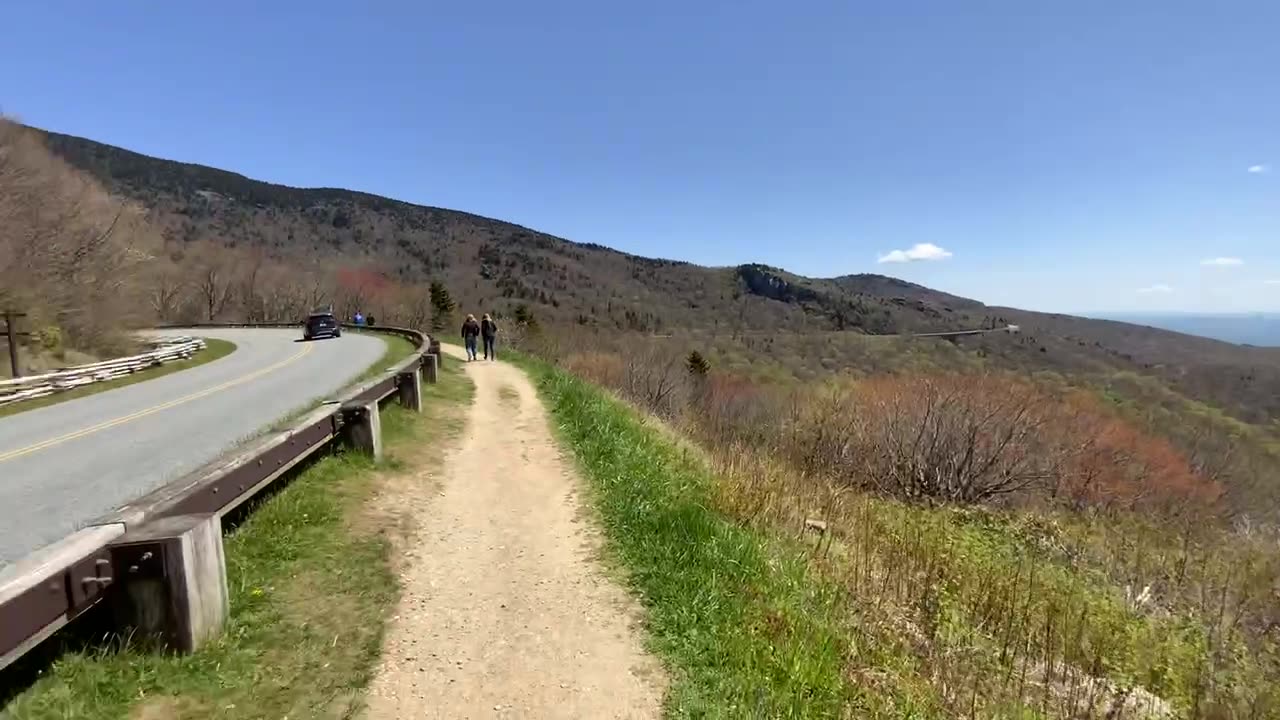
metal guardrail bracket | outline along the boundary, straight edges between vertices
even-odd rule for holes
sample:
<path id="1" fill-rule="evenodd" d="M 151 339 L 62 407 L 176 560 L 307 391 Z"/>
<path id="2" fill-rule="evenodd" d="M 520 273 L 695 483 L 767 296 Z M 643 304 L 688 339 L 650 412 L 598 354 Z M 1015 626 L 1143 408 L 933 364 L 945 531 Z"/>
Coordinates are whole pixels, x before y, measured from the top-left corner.
<path id="1" fill-rule="evenodd" d="M 118 573 L 132 577 L 143 578 L 162 578 L 164 574 L 164 544 L 159 542 L 116 545 L 112 547 L 112 559 Z"/>

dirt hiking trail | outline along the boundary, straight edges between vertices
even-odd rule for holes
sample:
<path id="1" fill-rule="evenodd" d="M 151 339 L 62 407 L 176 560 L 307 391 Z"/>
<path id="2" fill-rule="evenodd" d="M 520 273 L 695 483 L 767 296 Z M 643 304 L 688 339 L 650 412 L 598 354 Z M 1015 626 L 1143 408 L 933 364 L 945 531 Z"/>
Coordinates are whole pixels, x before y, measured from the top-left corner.
<path id="1" fill-rule="evenodd" d="M 658 718 L 664 684 L 659 664 L 642 649 L 636 604 L 604 575 L 595 558 L 599 543 L 577 496 L 580 487 L 570 460 L 562 458 L 532 383 L 522 371 L 505 363 L 479 361 L 465 365 L 476 391 L 463 436 L 449 453 L 439 480 L 426 476 L 393 491 L 405 497 L 388 498 L 416 516 L 413 533 L 398 569 L 404 591 L 389 628 L 380 665 L 369 689 L 367 719 L 398 718 Z"/>

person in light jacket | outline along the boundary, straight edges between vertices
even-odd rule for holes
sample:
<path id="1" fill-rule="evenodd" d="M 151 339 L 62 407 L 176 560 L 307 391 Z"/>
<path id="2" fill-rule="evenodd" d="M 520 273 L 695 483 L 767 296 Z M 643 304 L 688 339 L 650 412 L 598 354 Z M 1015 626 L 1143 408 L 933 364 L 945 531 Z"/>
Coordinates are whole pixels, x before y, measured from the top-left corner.
<path id="1" fill-rule="evenodd" d="M 481 325 L 472 314 L 468 314 L 461 328 L 461 332 L 469 361 L 473 361 L 477 359 L 477 339 L 481 332 Z"/>
<path id="2" fill-rule="evenodd" d="M 483 342 L 484 355 L 487 360 L 496 360 L 496 336 L 498 329 L 496 324 L 489 314 L 485 313 L 481 321 L 481 335 Z"/>

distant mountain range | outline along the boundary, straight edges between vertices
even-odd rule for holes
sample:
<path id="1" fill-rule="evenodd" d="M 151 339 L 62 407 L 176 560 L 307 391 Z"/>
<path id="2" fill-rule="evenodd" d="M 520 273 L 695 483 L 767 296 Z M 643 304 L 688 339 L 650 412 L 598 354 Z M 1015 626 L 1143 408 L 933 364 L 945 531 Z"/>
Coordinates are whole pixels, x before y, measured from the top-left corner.
<path id="1" fill-rule="evenodd" d="M 1108 313 L 1092 315 L 1095 317 L 1154 327 L 1233 343 L 1263 347 L 1280 347 L 1280 313 L 1216 314 L 1182 313 Z"/>

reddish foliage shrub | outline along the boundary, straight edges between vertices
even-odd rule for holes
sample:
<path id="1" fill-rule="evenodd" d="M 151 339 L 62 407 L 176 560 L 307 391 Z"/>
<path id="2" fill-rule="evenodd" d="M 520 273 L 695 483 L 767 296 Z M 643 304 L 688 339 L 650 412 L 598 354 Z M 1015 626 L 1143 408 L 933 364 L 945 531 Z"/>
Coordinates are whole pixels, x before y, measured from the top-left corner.
<path id="1" fill-rule="evenodd" d="M 620 390 L 624 385 L 626 368 L 620 356 L 611 353 L 595 352 L 585 352 L 571 355 L 562 361 L 561 365 L 565 370 L 600 386 L 616 390 Z"/>
<path id="2" fill-rule="evenodd" d="M 758 449 L 776 445 L 786 397 L 775 388 L 765 386 L 741 376 L 725 373 L 712 373 L 705 377 L 694 379 L 691 408 L 692 426 L 701 437 L 712 444 L 727 445 L 746 444 Z"/>
<path id="3" fill-rule="evenodd" d="M 1219 485 L 1196 474 L 1187 458 L 1168 441 L 1143 432 L 1105 408 L 1094 396 L 1081 392 L 1058 394 L 1021 378 L 1000 374 L 970 375 L 904 375 L 874 377 L 815 401 L 792 446 L 801 453 L 796 459 L 812 470 L 836 471 L 844 480 L 909 500 L 973 503 L 1015 496 L 1026 499 L 1047 498 L 1065 502 L 1076 508 L 1144 508 L 1174 513 L 1212 505 L 1222 495 Z"/>
<path id="4" fill-rule="evenodd" d="M 844 413 L 851 414 L 848 440 L 866 485 L 904 499 L 972 503 L 1046 486 L 1062 472 L 1066 459 L 1065 449 L 1051 427 L 1054 407 L 1044 393 L 1030 383 L 992 376 L 939 375 L 935 376 L 884 376 L 863 381 L 840 403 Z"/>
<path id="5" fill-rule="evenodd" d="M 911 501 L 936 503 L 1055 502 L 1077 509 L 1143 509 L 1175 514 L 1210 507 L 1223 495 L 1220 486 L 1197 473 L 1186 456 L 1169 441 L 1144 432 L 1116 415 L 1093 395 L 1083 391 L 1059 392 L 1010 374 L 903 374 L 796 387 L 765 384 L 734 373 L 689 374 L 676 354 L 658 356 L 652 348 L 637 348 L 625 355 L 609 352 L 580 352 L 562 361 L 567 370 L 614 391 L 649 411 L 668 418 L 679 416 L 711 450 L 732 454 L 744 449 L 785 458 L 804 473 Z"/>
<path id="6" fill-rule="evenodd" d="M 1144 432 L 1110 412 L 1093 396 L 1079 392 L 1062 400 L 1054 430 L 1075 444 L 1069 463 L 1050 494 L 1065 500 L 1078 509 L 1093 507 L 1145 508 L 1176 514 L 1194 507 L 1201 508 L 1216 504 L 1224 494 L 1218 483 L 1197 473 L 1187 455 L 1167 440 Z"/>

